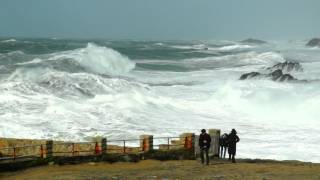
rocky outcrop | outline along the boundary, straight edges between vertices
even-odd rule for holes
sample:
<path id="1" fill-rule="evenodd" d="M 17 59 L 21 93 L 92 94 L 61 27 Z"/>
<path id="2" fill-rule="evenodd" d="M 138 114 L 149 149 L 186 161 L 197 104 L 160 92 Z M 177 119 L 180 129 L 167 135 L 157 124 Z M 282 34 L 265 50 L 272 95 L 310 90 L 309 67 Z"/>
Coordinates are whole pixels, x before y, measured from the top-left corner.
<path id="1" fill-rule="evenodd" d="M 320 47 L 320 38 L 314 38 L 310 40 L 306 45 L 306 46 L 313 47 L 318 47 L 316 46 Z"/>
<path id="2" fill-rule="evenodd" d="M 286 72 L 297 71 L 303 71 L 303 69 L 301 65 L 297 62 L 286 61 L 282 63 L 277 63 L 277 64 L 271 67 L 267 68 L 268 70 L 272 70 L 273 71 L 279 69 Z"/>
<path id="3" fill-rule="evenodd" d="M 262 74 L 258 72 L 252 72 L 241 75 L 240 80 L 252 79 L 259 78 L 270 79 L 274 81 L 281 81 L 279 82 L 288 81 L 298 80 L 293 77 L 293 76 L 289 74 L 285 74 L 279 69 L 276 70 L 270 73 L 266 74 Z"/>
<path id="4" fill-rule="evenodd" d="M 274 71 L 273 72 L 268 74 L 267 76 L 271 77 L 272 80 L 277 81 L 281 81 L 279 82 L 286 81 L 298 80 L 296 79 L 291 75 L 289 74 L 283 74 L 282 70 L 279 69 Z"/>
<path id="5" fill-rule="evenodd" d="M 267 68 L 268 71 L 267 72 L 269 71 L 269 73 L 252 72 L 243 74 L 240 76 L 240 80 L 253 79 L 269 79 L 275 81 L 283 82 L 284 81 L 297 81 L 299 80 L 295 78 L 288 72 L 295 71 L 303 71 L 303 69 L 301 65 L 297 62 L 286 61 L 284 62 L 275 64 L 274 66 L 270 67 Z M 303 81 L 301 80 L 300 80 L 298 81 Z"/>
<path id="6" fill-rule="evenodd" d="M 264 44 L 268 42 L 262 40 L 250 38 L 247 39 L 243 40 L 242 39 L 241 43 L 252 44 Z"/>
<path id="7" fill-rule="evenodd" d="M 258 72 L 252 72 L 248 73 L 241 75 L 240 80 L 250 79 L 261 76 L 262 75 Z"/>

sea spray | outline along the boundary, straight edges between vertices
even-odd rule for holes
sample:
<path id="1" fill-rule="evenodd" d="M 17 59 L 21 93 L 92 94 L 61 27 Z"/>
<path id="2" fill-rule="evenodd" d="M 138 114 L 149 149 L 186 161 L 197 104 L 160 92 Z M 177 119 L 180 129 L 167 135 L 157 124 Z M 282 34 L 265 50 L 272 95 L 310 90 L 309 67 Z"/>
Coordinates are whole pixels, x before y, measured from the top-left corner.
<path id="1" fill-rule="evenodd" d="M 98 46 L 92 43 L 88 43 L 87 47 L 70 51 L 63 52 L 61 53 L 57 53 L 53 54 L 53 56 L 49 58 L 49 60 L 70 59 L 74 60 L 86 69 L 94 73 L 104 74 L 111 75 L 119 75 L 128 72 L 135 68 L 135 63 L 129 60 L 129 58 L 112 49 L 105 47 Z"/>

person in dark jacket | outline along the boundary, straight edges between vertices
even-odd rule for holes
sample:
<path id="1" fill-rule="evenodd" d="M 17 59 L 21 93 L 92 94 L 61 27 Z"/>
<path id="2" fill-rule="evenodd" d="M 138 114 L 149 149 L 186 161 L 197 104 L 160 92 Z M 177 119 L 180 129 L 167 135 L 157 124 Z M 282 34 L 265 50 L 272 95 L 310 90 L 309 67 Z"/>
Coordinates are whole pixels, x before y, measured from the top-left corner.
<path id="1" fill-rule="evenodd" d="M 199 137 L 199 146 L 201 151 L 200 155 L 201 157 L 201 161 L 203 165 L 204 163 L 204 153 L 206 157 L 205 156 L 206 161 L 206 165 L 209 165 L 209 154 L 208 156 L 211 140 L 211 138 L 209 134 L 207 134 L 205 129 L 203 129 L 202 128 L 201 133 Z"/>
<path id="2" fill-rule="evenodd" d="M 232 160 L 233 163 L 235 163 L 236 147 L 236 142 L 237 144 L 240 140 L 240 139 L 237 135 L 237 133 L 235 129 L 232 129 L 232 130 L 228 137 L 228 148 L 229 160 Z"/>
<path id="3" fill-rule="evenodd" d="M 228 149 L 228 135 L 229 134 L 225 133 L 224 134 L 220 136 L 219 140 L 220 152 L 220 158 L 225 158 L 227 149 Z"/>

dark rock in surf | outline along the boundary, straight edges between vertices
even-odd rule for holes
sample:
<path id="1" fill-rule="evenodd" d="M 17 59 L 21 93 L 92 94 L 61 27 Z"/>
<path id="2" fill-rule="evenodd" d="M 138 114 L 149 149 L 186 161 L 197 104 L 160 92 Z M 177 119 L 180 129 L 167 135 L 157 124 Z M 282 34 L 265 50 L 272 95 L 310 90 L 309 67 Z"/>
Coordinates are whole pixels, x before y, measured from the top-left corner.
<path id="1" fill-rule="evenodd" d="M 241 43 L 254 44 L 264 44 L 268 42 L 262 40 L 250 38 L 247 39 L 243 40 L 242 39 Z"/>
<path id="2" fill-rule="evenodd" d="M 292 76 L 293 75 L 288 74 L 284 74 L 277 80 L 281 82 L 285 81 L 289 81 L 298 80 L 296 79 Z"/>
<path id="3" fill-rule="evenodd" d="M 271 73 L 267 75 L 273 79 L 271 80 L 275 80 L 274 81 L 278 79 L 282 76 L 283 76 L 282 70 L 279 69 L 274 71 Z"/>
<path id="4" fill-rule="evenodd" d="M 249 73 L 248 73 L 241 75 L 240 80 L 243 80 L 256 77 L 262 75 L 260 73 L 256 72 L 251 72 Z"/>
<path id="5" fill-rule="evenodd" d="M 262 74 L 258 72 L 252 72 L 241 75 L 240 80 L 250 79 L 257 78 L 263 78 L 270 79 L 274 81 L 279 81 L 281 82 L 286 81 L 290 81 L 297 80 L 292 75 L 288 74 L 283 74 L 282 70 L 278 69 L 268 74 Z"/>
<path id="6" fill-rule="evenodd" d="M 275 70 L 279 69 L 283 71 L 290 72 L 294 70 L 295 71 L 303 71 L 303 69 L 301 65 L 299 64 L 301 63 L 296 62 L 286 61 L 282 63 L 278 63 L 272 67 L 266 69 L 271 70 Z"/>
<path id="7" fill-rule="evenodd" d="M 316 47 L 316 46 L 320 47 L 320 38 L 314 38 L 310 40 L 306 45 L 307 46 L 312 47 Z"/>

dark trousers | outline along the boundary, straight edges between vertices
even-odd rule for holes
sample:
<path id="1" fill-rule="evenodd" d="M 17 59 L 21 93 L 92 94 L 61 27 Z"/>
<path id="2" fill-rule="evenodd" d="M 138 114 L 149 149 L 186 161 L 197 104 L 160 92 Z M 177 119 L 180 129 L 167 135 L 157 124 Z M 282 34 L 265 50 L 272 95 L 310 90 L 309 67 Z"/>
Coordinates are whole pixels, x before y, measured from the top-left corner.
<path id="1" fill-rule="evenodd" d="M 235 163 L 235 154 L 229 154 L 229 160 L 232 160 L 233 163 Z"/>
<path id="2" fill-rule="evenodd" d="M 204 164 L 204 156 L 205 154 L 206 164 L 209 165 L 209 154 L 208 156 L 209 149 L 207 148 L 201 148 L 201 150 L 200 155 L 202 164 Z"/>

